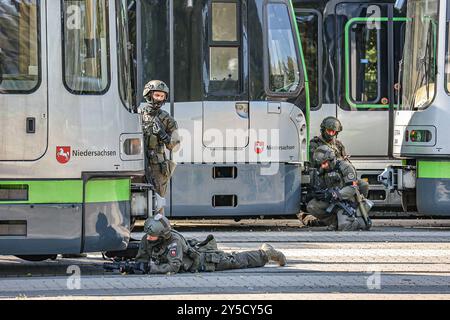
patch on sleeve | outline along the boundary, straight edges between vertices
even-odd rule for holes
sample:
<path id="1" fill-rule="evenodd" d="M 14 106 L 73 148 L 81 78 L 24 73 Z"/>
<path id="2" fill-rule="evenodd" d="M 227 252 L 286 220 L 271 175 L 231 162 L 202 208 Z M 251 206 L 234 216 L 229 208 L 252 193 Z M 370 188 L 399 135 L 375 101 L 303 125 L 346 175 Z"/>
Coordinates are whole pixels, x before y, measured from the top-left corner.
<path id="1" fill-rule="evenodd" d="M 176 242 L 172 243 L 168 246 L 169 251 L 169 255 L 172 257 L 176 257 L 177 255 L 177 249 L 178 247 Z"/>
<path id="2" fill-rule="evenodd" d="M 350 180 L 355 180 L 355 174 L 353 172 L 349 172 L 351 173 L 348 173 L 347 178 Z"/>

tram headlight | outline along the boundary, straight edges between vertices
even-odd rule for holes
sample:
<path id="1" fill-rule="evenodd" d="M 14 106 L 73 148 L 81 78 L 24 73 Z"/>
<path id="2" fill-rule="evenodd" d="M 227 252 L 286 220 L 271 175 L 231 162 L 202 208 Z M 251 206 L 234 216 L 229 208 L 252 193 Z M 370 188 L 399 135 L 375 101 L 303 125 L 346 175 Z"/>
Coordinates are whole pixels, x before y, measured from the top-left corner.
<path id="1" fill-rule="evenodd" d="M 142 153 L 142 146 L 141 139 L 139 138 L 130 138 L 125 140 L 123 146 L 123 150 L 126 155 L 138 155 Z"/>

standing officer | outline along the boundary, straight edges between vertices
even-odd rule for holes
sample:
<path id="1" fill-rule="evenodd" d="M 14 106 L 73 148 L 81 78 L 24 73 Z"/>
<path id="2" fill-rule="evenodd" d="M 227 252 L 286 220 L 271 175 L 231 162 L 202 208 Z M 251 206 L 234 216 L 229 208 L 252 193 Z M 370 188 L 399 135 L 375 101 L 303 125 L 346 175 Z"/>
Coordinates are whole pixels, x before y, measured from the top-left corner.
<path id="1" fill-rule="evenodd" d="M 176 164 L 166 157 L 165 148 L 174 152 L 179 145 L 179 141 L 177 131 L 177 124 L 174 118 L 168 113 L 161 108 L 168 99 L 169 89 L 165 83 L 159 80 L 152 80 L 145 85 L 143 95 L 147 102 L 145 106 L 139 108 L 138 112 L 143 115 L 143 129 L 147 160 L 148 165 L 146 174 L 147 180 L 153 184 L 157 193 L 163 198 L 167 190 L 167 185 L 175 169 Z"/>
<path id="2" fill-rule="evenodd" d="M 209 235 L 205 241 L 201 242 L 194 239 L 187 240 L 179 233 L 171 228 L 169 220 L 158 213 L 156 216 L 148 218 L 145 223 L 144 228 L 145 235 L 143 237 L 135 260 L 134 269 L 144 273 L 159 274 L 186 272 L 209 271 L 219 271 L 223 270 L 262 267 L 271 260 L 276 262 L 281 266 L 286 265 L 286 259 L 283 253 L 274 249 L 270 244 L 263 244 L 259 250 L 239 252 L 235 253 L 226 253 L 218 249 L 216 242 L 213 236 Z"/>
<path id="3" fill-rule="evenodd" d="M 307 209 L 308 212 L 329 227 L 329 230 L 357 230 L 370 228 L 361 216 L 359 205 L 356 201 L 357 187 L 359 191 L 358 181 L 355 169 L 348 161 L 342 160 L 337 160 L 333 150 L 327 146 L 319 146 L 313 154 L 313 161 L 320 167 L 319 174 L 319 183 L 324 192 L 316 195 L 308 204 Z M 367 213 L 370 209 L 367 203 L 363 200 L 364 207 Z"/>

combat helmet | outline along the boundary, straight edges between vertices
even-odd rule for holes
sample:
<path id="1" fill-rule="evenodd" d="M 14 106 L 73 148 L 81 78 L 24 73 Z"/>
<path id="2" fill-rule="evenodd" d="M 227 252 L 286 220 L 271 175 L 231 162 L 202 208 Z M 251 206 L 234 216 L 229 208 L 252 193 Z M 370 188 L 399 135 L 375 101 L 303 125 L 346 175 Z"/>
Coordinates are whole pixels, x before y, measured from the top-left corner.
<path id="1" fill-rule="evenodd" d="M 144 227 L 144 231 L 147 235 L 166 239 L 170 238 L 171 232 L 171 228 L 170 221 L 164 216 L 160 214 L 158 214 L 153 217 L 149 217 L 145 222 Z"/>
<path id="2" fill-rule="evenodd" d="M 324 118 L 321 124 L 320 129 L 322 136 L 323 137 L 324 137 L 326 141 L 330 141 L 333 137 L 326 132 L 327 129 L 336 131 L 336 135 L 343 130 L 343 127 L 341 123 L 336 117 L 330 116 L 325 118 Z"/>
<path id="3" fill-rule="evenodd" d="M 331 166 L 332 167 L 333 167 L 336 161 L 336 157 L 335 153 L 332 148 L 331 148 L 326 145 L 322 145 L 315 150 L 313 156 L 313 161 L 317 164 L 315 165 L 319 166 L 325 161 L 329 161 Z"/>
<path id="4" fill-rule="evenodd" d="M 143 95 L 144 98 L 148 99 L 149 94 L 154 91 L 160 91 L 166 93 L 166 101 L 169 94 L 169 88 L 163 81 L 159 80 L 151 80 L 144 86 Z"/>

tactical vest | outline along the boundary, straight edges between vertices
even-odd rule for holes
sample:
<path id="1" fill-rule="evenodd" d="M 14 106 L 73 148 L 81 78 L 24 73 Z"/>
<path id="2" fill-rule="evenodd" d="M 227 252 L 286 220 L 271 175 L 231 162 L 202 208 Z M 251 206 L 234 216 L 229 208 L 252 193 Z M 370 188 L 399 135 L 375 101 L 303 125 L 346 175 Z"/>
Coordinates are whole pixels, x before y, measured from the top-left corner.
<path id="1" fill-rule="evenodd" d="M 157 135 L 153 134 L 152 127 L 154 117 L 158 117 L 159 121 L 163 125 L 163 129 L 168 133 L 171 133 L 167 125 L 175 121 L 166 111 L 159 109 L 153 115 L 153 111 L 149 114 L 150 118 L 149 120 L 144 122 L 144 127 L 145 143 L 147 151 L 147 156 L 151 163 L 161 163 L 167 160 L 165 153 L 165 146 L 163 142 L 159 138 Z"/>
<path id="2" fill-rule="evenodd" d="M 342 144 L 339 140 L 335 139 L 333 143 L 333 141 L 329 142 L 325 141 L 321 136 L 315 136 L 310 142 L 310 156 L 312 157 L 313 154 L 315 150 L 316 149 L 321 146 L 325 145 L 329 147 L 333 150 L 335 154 L 337 159 L 342 159 L 346 156 L 343 145 Z"/>

